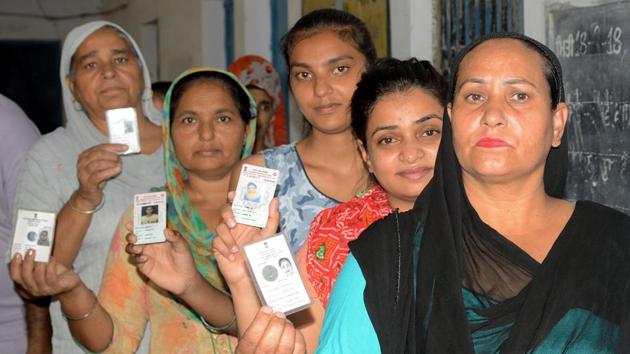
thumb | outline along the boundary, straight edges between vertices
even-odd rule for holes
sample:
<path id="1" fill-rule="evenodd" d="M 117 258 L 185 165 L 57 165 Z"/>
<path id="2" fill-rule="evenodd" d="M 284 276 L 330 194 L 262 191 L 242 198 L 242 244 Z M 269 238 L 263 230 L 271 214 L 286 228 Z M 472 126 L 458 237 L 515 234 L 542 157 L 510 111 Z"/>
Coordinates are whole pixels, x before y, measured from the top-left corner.
<path id="1" fill-rule="evenodd" d="M 262 236 L 270 236 L 276 233 L 277 231 L 280 220 L 280 216 L 278 204 L 279 202 L 277 197 L 274 197 L 269 205 L 269 210 L 268 219 L 265 227 L 261 231 Z"/>
<path id="2" fill-rule="evenodd" d="M 181 252 L 185 250 L 188 250 L 188 246 L 186 242 L 178 231 L 169 229 L 167 229 L 169 228 L 165 229 L 165 234 L 166 240 L 173 248 L 176 252 Z"/>

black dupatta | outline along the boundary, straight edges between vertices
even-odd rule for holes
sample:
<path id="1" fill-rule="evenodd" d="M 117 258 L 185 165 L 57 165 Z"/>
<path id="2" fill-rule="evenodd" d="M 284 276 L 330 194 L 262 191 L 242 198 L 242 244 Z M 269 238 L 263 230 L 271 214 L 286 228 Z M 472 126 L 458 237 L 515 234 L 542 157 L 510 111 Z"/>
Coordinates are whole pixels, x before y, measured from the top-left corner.
<path id="1" fill-rule="evenodd" d="M 453 150 L 452 130 L 449 118 L 445 112 L 441 143 L 436 162 L 434 178 L 417 200 L 413 210 L 401 214 L 395 213 L 369 227 L 350 247 L 361 268 L 366 281 L 364 300 L 383 353 L 474 353 L 473 334 L 478 331 L 511 326 L 497 350 L 503 353 L 517 353 L 535 350 L 545 339 L 558 334 L 553 329 L 570 309 L 582 309 L 594 317 L 612 325 L 619 332 L 603 333 L 602 347 L 622 352 L 630 351 L 630 217 L 591 202 L 578 202 L 574 214 L 541 265 L 481 220 L 468 201 L 461 178 L 461 168 Z M 547 195 L 563 197 L 568 161 L 566 133 L 560 146 L 550 150 L 545 167 L 544 182 Z M 560 101 L 564 101 L 561 68 L 557 58 L 547 47 L 525 36 L 510 33 L 491 35 L 483 38 L 463 50 L 455 64 L 451 81 L 452 97 L 458 68 L 463 57 L 479 44 L 491 38 L 515 38 L 534 48 L 552 64 L 551 72 L 558 85 Z M 478 323 L 470 322 L 464 304 L 462 289 L 495 301 L 494 305 L 473 310 L 487 320 Z M 581 339 L 579 330 L 559 338 L 553 352 L 572 351 L 572 343 Z"/>

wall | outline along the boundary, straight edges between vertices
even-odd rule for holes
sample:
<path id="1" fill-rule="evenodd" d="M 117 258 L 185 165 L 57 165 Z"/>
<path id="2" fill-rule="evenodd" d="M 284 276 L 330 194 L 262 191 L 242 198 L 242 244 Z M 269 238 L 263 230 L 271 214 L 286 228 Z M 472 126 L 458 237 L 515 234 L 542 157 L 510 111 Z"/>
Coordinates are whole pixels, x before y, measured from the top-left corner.
<path id="1" fill-rule="evenodd" d="M 68 16 L 89 13 L 99 13 L 103 8 L 101 0 L 71 0 L 41 1 L 41 8 L 36 0 L 0 1 L 0 40 L 62 40 L 72 28 L 89 20 L 97 20 L 103 16 L 97 15 L 80 18 L 58 19 L 54 20 L 45 18 L 43 16 L 55 17 Z M 17 16 L 17 14 L 26 15 L 28 16 Z"/>

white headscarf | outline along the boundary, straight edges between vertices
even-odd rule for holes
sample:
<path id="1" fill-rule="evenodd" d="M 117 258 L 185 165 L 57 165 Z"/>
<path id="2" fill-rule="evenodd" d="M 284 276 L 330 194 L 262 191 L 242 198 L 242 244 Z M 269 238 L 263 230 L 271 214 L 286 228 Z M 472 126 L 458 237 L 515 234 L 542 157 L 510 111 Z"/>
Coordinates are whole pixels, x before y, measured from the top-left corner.
<path id="1" fill-rule="evenodd" d="M 81 139 L 80 144 L 85 148 L 102 143 L 106 142 L 103 136 L 96 128 L 88 118 L 83 110 L 77 110 L 75 100 L 65 80 L 70 72 L 71 59 L 78 48 L 87 37 L 103 27 L 108 26 L 115 28 L 125 35 L 127 40 L 131 43 L 138 57 L 143 73 L 144 83 L 144 90 L 142 94 L 142 106 L 144 115 L 155 124 L 161 125 L 161 114 L 155 107 L 152 102 L 151 81 L 147 66 L 139 47 L 130 35 L 120 26 L 111 22 L 103 21 L 93 21 L 74 28 L 67 36 L 64 43 L 61 56 L 60 73 L 65 114 L 66 116 L 66 128 L 72 132 L 80 134 L 73 134 Z"/>

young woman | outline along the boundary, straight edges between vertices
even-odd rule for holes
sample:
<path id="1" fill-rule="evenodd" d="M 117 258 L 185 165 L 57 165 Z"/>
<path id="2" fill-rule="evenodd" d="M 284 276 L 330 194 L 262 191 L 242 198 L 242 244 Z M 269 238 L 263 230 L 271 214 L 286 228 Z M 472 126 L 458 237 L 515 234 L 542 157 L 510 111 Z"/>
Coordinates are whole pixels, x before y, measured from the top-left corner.
<path id="1" fill-rule="evenodd" d="M 116 353 L 130 353 L 136 351 L 148 324 L 151 333 L 150 348 L 151 352 L 232 353 L 235 342 L 234 337 L 215 333 L 220 331 L 236 333 L 234 314 L 229 296 L 225 294 L 222 281 L 212 256 L 211 243 L 227 193 L 231 171 L 241 157 L 250 154 L 255 134 L 255 105 L 253 99 L 232 74 L 212 69 L 194 69 L 186 72 L 177 79 L 167 94 L 163 127 L 169 231 L 165 233 L 169 242 L 153 245 L 157 248 L 175 248 L 175 256 L 161 263 L 164 268 L 159 269 L 145 257 L 137 257 L 137 264 L 131 264 L 124 250 L 126 237 L 133 217 L 133 210 L 129 209 L 121 219 L 113 239 L 98 299 L 73 271 L 69 270 L 53 258 L 50 263 L 34 263 L 32 251 L 23 261 L 19 256 L 11 262 L 11 276 L 32 293 L 57 295 L 71 331 L 75 339 L 91 351 L 106 351 Z M 195 313 L 189 310 L 181 301 L 194 307 L 200 300 L 199 293 L 212 304 Z M 187 265 L 192 270 L 187 277 L 177 277 L 168 272 Z M 185 284 L 191 282 L 202 285 L 191 289 L 180 284 L 167 286 L 178 281 Z M 150 277 L 151 281 L 139 274 L 138 269 Z M 178 257 L 182 249 L 187 250 L 183 257 Z M 159 288 L 168 286 L 169 292 Z M 165 276 L 152 276 L 154 272 Z"/>
<path id="2" fill-rule="evenodd" d="M 362 74 L 376 59 L 375 49 L 365 24 L 351 14 L 333 9 L 315 10 L 302 17 L 284 37 L 281 44 L 289 69 L 289 82 L 292 92 L 301 111 L 311 129 L 309 134 L 296 144 L 291 144 L 264 151 L 245 160 L 244 163 L 259 165 L 280 170 L 279 191 L 280 229 L 287 235 L 291 248 L 294 253 L 302 246 L 306 238 L 311 221 L 321 210 L 349 200 L 369 187 L 369 177 L 355 143 L 350 124 L 350 99 Z M 241 168 L 237 165 L 231 185 L 235 188 Z M 231 227 L 237 224 L 230 216 L 227 221 Z"/>
<path id="3" fill-rule="evenodd" d="M 564 101 L 561 68 L 553 52 L 538 42 L 518 34 L 499 34 L 483 38 L 464 50 L 453 70 L 448 115 L 444 120 L 443 136 L 432 183 L 418 198 L 411 213 L 392 215 L 372 225 L 361 238 L 350 245 L 351 251 L 331 296 L 320 342 L 320 353 L 335 353 L 350 349 L 361 353 L 514 352 L 625 352 L 630 341 L 630 242 L 628 236 L 630 217 L 592 202 L 580 201 L 574 204 L 562 199 L 566 170 L 567 153 L 564 132 L 569 113 Z"/>

